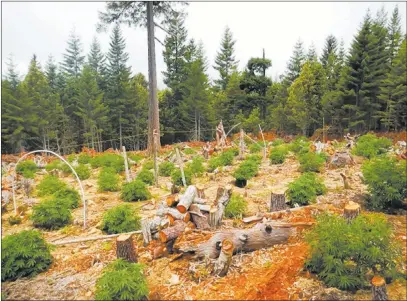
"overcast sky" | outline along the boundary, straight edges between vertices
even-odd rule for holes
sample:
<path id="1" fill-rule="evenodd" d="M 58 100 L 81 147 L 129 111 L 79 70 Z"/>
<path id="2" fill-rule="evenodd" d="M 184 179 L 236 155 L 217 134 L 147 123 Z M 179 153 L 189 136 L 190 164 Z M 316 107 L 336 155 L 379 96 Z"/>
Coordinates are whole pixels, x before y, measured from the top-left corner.
<path id="1" fill-rule="evenodd" d="M 406 2 L 321 2 L 298 2 L 294 3 L 270 2 L 192 2 L 185 9 L 188 14 L 186 22 L 189 37 L 203 42 L 210 67 L 208 71 L 211 79 L 215 79 L 217 75 L 212 65 L 221 41 L 222 34 L 226 26 L 230 27 L 236 41 L 236 58 L 240 61 L 239 67 L 242 71 L 249 58 L 263 55 L 261 50 L 265 47 L 266 57 L 272 59 L 272 66 L 268 73 L 273 79 L 284 72 L 296 41 L 301 38 L 307 49 L 313 41 L 320 56 L 325 38 L 330 34 L 334 34 L 339 40 L 343 38 L 346 48 L 348 48 L 368 8 L 372 11 L 373 16 L 383 4 L 389 15 L 397 4 L 401 15 L 402 30 L 406 33 Z M 104 10 L 105 2 L 2 2 L 2 67 L 5 72 L 7 59 L 11 53 L 20 75 L 26 74 L 31 56 L 35 53 L 43 67 L 50 53 L 58 63 L 62 60 L 70 31 L 75 27 L 83 45 L 84 53 L 88 53 L 93 36 L 97 36 L 104 52 L 108 51 L 110 32 L 97 34 L 98 11 Z M 123 32 L 127 45 L 127 51 L 130 57 L 129 62 L 134 73 L 141 72 L 147 76 L 147 36 L 145 28 L 128 28 L 123 25 Z M 164 88 L 162 73 L 165 67 L 162 55 L 163 47 L 156 42 L 156 47 L 159 88 Z M 158 28 L 155 34 L 163 41 L 166 35 Z"/>

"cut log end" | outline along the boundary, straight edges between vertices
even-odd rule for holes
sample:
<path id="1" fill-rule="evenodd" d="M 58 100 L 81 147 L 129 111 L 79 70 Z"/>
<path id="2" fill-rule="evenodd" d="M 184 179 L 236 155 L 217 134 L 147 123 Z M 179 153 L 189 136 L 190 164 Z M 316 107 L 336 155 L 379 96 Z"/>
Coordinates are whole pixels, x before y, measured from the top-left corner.
<path id="1" fill-rule="evenodd" d="M 179 212 L 181 213 L 185 213 L 187 210 L 187 208 L 183 205 L 179 205 L 176 207 Z"/>

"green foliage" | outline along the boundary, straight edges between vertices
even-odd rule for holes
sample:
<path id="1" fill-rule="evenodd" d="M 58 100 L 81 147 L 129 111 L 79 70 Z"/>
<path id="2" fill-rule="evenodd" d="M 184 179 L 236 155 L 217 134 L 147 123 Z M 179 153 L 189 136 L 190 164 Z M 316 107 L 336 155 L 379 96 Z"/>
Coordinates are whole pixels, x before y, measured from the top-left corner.
<path id="1" fill-rule="evenodd" d="M 233 194 L 228 204 L 225 209 L 225 216 L 228 218 L 239 218 L 243 217 L 247 209 L 247 202 L 242 196 L 235 194 Z"/>
<path id="2" fill-rule="evenodd" d="M 117 176 L 115 169 L 111 167 L 105 167 L 100 171 L 98 179 L 98 187 L 99 191 L 118 191 L 119 187 L 119 181 L 120 179 L 118 174 Z"/>
<path id="3" fill-rule="evenodd" d="M 196 154 L 196 151 L 194 149 L 190 148 L 184 148 L 183 151 L 186 155 L 191 155 Z"/>
<path id="4" fill-rule="evenodd" d="M 66 159 L 69 163 L 71 163 L 75 160 L 76 156 L 76 154 L 71 154 L 67 156 Z M 60 161 L 58 160 L 55 160 L 52 162 L 56 161 Z"/>
<path id="5" fill-rule="evenodd" d="M 12 281 L 22 277 L 32 277 L 44 271 L 48 270 L 53 260 L 53 259 L 50 253 L 50 247 L 41 236 L 40 232 L 33 230 L 29 230 L 6 236 L 2 241 L 1 264 L 1 277 L 2 282 L 8 280 Z"/>
<path id="6" fill-rule="evenodd" d="M 124 184 L 122 188 L 121 195 L 121 199 L 122 199 L 127 202 L 137 201 L 141 201 L 146 200 L 151 198 L 151 195 L 146 186 L 145 183 L 138 179 L 135 180 L 129 183 Z"/>
<path id="7" fill-rule="evenodd" d="M 300 169 L 303 172 L 320 172 L 325 162 L 325 158 L 321 155 L 314 152 L 308 152 L 303 154 L 299 155 Z"/>
<path id="8" fill-rule="evenodd" d="M 78 166 L 74 168 L 76 172 L 77 173 L 80 180 L 84 180 L 89 178 L 91 173 L 90 174 L 90 170 L 88 166 L 83 164 L 79 164 Z"/>
<path id="9" fill-rule="evenodd" d="M 286 146 L 284 145 L 279 145 L 281 146 L 277 146 L 272 149 L 270 155 L 270 159 L 272 164 L 280 164 L 284 163 L 286 157 L 288 153 L 288 150 Z"/>
<path id="10" fill-rule="evenodd" d="M 171 177 L 172 181 L 175 185 L 179 185 L 179 186 L 183 185 L 182 181 L 182 177 L 181 172 L 179 168 L 175 168 L 171 174 Z M 186 185 L 190 185 L 191 184 L 192 176 L 192 172 L 190 168 L 184 168 L 184 173 L 186 184 Z"/>
<path id="11" fill-rule="evenodd" d="M 67 174 L 72 174 L 72 170 L 65 162 L 61 162 L 60 167 L 59 165 L 59 169 L 63 172 Z"/>
<path id="12" fill-rule="evenodd" d="M 92 159 L 90 155 L 87 153 L 80 153 L 78 157 L 78 163 L 81 164 L 85 164 L 90 163 L 91 159 Z"/>
<path id="13" fill-rule="evenodd" d="M 307 205 L 311 202 L 315 200 L 317 195 L 321 195 L 325 193 L 326 188 L 322 181 L 316 177 L 315 173 L 305 173 L 297 179 L 289 184 L 287 192 L 287 195 L 292 204 L 297 203 L 301 205 Z"/>
<path id="14" fill-rule="evenodd" d="M 106 267 L 103 272 L 103 274 L 97 281 L 96 285 L 95 300 L 142 300 L 146 298 L 149 292 L 146 278 L 143 273 L 143 265 L 136 263 L 130 263 L 122 259 L 117 259 Z"/>
<path id="15" fill-rule="evenodd" d="M 311 143 L 308 140 L 307 142 L 307 138 L 303 136 L 298 136 L 294 141 L 289 144 L 289 150 L 297 154 L 301 152 L 307 152 L 309 149 Z"/>
<path id="16" fill-rule="evenodd" d="M 42 196 L 47 196 L 51 195 L 60 190 L 66 189 L 67 188 L 67 184 L 59 179 L 58 177 L 50 175 L 46 175 L 36 188 L 37 188 L 37 195 L 41 197 Z"/>
<path id="17" fill-rule="evenodd" d="M 62 203 L 66 204 L 67 207 L 72 209 L 77 208 L 78 208 L 79 205 L 79 201 L 80 197 L 78 192 L 74 189 L 70 188 L 66 188 L 59 190 L 53 194 L 52 199 L 55 199 L 62 202 Z"/>
<path id="18" fill-rule="evenodd" d="M 252 178 L 257 174 L 259 166 L 258 160 L 255 156 L 251 156 L 240 164 L 238 168 L 234 173 L 233 175 L 237 181 L 245 180 L 248 180 Z"/>
<path id="19" fill-rule="evenodd" d="M 222 152 L 220 155 L 212 157 L 208 162 L 208 171 L 212 172 L 213 171 L 218 167 L 232 165 L 234 157 L 235 157 L 236 153 L 236 149 L 229 149 L 229 150 Z"/>
<path id="20" fill-rule="evenodd" d="M 109 234 L 124 233 L 139 230 L 141 227 L 141 218 L 136 210 L 135 210 L 128 204 L 122 204 L 110 209 L 104 214 L 102 224 L 102 230 Z"/>
<path id="21" fill-rule="evenodd" d="M 251 155 L 246 158 L 246 161 L 250 161 L 256 163 L 254 164 L 260 165 L 261 162 L 263 157 L 261 155 L 253 154 L 255 155 Z"/>
<path id="22" fill-rule="evenodd" d="M 365 157 L 369 159 L 381 154 L 386 153 L 389 148 L 390 148 L 392 144 L 391 140 L 383 137 L 379 138 L 372 134 L 367 134 L 360 137 L 357 141 L 356 145 L 352 151 L 356 155 Z"/>
<path id="23" fill-rule="evenodd" d="M 33 179 L 37 170 L 38 169 L 36 164 L 31 160 L 26 160 L 19 163 L 16 168 L 16 172 L 19 174 L 22 174 L 25 178 L 29 178 Z"/>
<path id="24" fill-rule="evenodd" d="M 12 225 L 21 224 L 22 220 L 20 216 L 16 216 L 12 215 L 8 218 L 8 222 L 12 227 Z"/>
<path id="25" fill-rule="evenodd" d="M 56 159 L 46 165 L 45 167 L 46 171 L 49 171 L 47 172 L 54 170 L 54 169 L 61 170 L 61 165 L 64 163 L 61 161 L 62 160 Z"/>
<path id="26" fill-rule="evenodd" d="M 128 155 L 129 158 L 137 163 L 141 161 L 144 157 L 142 155 L 138 154 L 132 154 Z"/>
<path id="27" fill-rule="evenodd" d="M 217 168 L 221 166 L 221 162 L 219 156 L 215 156 L 211 157 L 208 161 L 208 171 L 211 172 L 212 172 Z"/>
<path id="28" fill-rule="evenodd" d="M 401 204 L 401 200 L 407 196 L 407 182 L 406 161 L 398 162 L 395 158 L 382 157 L 378 157 L 366 162 L 362 165 L 362 170 L 365 183 L 367 183 L 370 196 L 367 200 L 368 206 L 376 210 L 384 209 L 390 207 L 397 207 Z"/>
<path id="29" fill-rule="evenodd" d="M 233 147 L 228 150 L 228 151 L 232 152 L 234 156 L 240 155 L 239 154 L 239 148 L 235 147 Z"/>
<path id="30" fill-rule="evenodd" d="M 195 156 L 192 160 L 192 162 L 188 164 L 187 164 L 186 168 L 190 170 L 194 176 L 200 176 L 203 174 L 204 170 L 203 161 L 204 163 L 204 158 L 200 156 Z"/>
<path id="31" fill-rule="evenodd" d="M 115 154 L 109 153 L 105 153 L 105 154 L 98 156 L 94 157 L 91 161 L 91 166 L 92 168 L 105 167 L 109 167 L 113 168 L 116 172 L 122 172 L 124 169 L 124 160 L 122 156 Z"/>
<path id="32" fill-rule="evenodd" d="M 66 201 L 62 200 L 49 199 L 41 202 L 33 207 L 33 212 L 31 218 L 35 227 L 43 228 L 52 230 L 60 228 L 70 223 L 72 219 L 71 212 Z"/>
<path id="33" fill-rule="evenodd" d="M 284 144 L 284 140 L 280 138 L 278 138 L 274 140 L 273 139 L 272 146 L 277 147 L 275 146 L 279 146 L 283 144 Z"/>
<path id="34" fill-rule="evenodd" d="M 138 179 L 145 183 L 149 185 L 152 185 L 154 182 L 154 175 L 150 170 L 143 168 L 142 169 L 139 173 L 137 177 L 137 179 Z"/>
<path id="35" fill-rule="evenodd" d="M 175 164 L 171 162 L 167 161 L 163 161 L 159 166 L 159 172 L 160 176 L 162 176 L 166 177 L 170 176 L 172 172 L 175 168 Z"/>
<path id="36" fill-rule="evenodd" d="M 249 149 L 251 153 L 257 153 L 261 151 L 262 151 L 263 147 L 263 146 L 258 143 L 252 143 L 251 145 L 250 143 Z"/>
<path id="37" fill-rule="evenodd" d="M 143 169 L 149 170 L 154 169 L 154 162 L 151 160 L 149 160 L 145 162 L 142 168 Z"/>
<path id="38" fill-rule="evenodd" d="M 317 217 L 317 225 L 307 234 L 306 238 L 311 248 L 310 256 L 306 262 L 306 266 L 310 271 L 318 274 L 319 278 L 329 286 L 347 290 L 352 290 L 362 288 L 369 284 L 366 278 L 367 274 L 372 272 L 384 275 L 396 269 L 398 264 L 401 260 L 401 249 L 392 236 L 391 226 L 383 215 L 376 214 L 360 215 L 349 224 L 343 217 L 335 215 L 323 214 Z"/>

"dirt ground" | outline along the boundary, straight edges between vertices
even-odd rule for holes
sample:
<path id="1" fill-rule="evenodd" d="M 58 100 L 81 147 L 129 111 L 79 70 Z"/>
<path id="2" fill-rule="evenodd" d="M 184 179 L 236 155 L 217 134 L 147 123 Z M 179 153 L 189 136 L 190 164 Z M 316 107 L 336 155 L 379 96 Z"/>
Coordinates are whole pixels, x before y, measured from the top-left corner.
<path id="1" fill-rule="evenodd" d="M 209 299 L 250 300 L 327 300 L 336 298 L 346 300 L 370 300 L 370 291 L 359 291 L 353 294 L 326 287 L 312 275 L 305 271 L 303 265 L 308 253 L 308 247 L 304 240 L 305 227 L 295 229 L 287 244 L 249 253 L 234 255 L 228 275 L 222 278 L 206 275 L 203 270 L 199 279 L 194 278 L 188 271 L 191 265 L 197 264 L 196 260 L 186 256 L 179 258 L 175 255 L 153 260 L 150 249 L 142 246 L 141 235 L 136 241 L 139 261 L 146 265 L 146 273 L 150 290 L 149 298 L 155 300 L 205 300 Z M 105 266 L 115 259 L 115 240 L 111 239 L 57 246 L 52 252 L 54 262 L 49 270 L 33 278 L 2 283 L 2 291 L 8 299 L 33 300 L 90 300 L 94 299 L 95 284 Z M 262 163 L 259 174 L 249 182 L 246 188 L 233 187 L 233 192 L 246 196 L 249 205 L 247 216 L 269 211 L 270 193 L 285 190 L 290 182 L 300 176 L 298 161 L 292 155 L 282 165 L 270 165 L 269 160 Z M 98 193 L 96 181 L 98 170 L 93 170 L 91 178 L 82 182 L 88 202 L 88 226 L 85 231 L 82 227 L 83 206 L 73 210 L 74 223 L 57 231 L 43 231 L 45 239 L 49 242 L 71 238 L 104 235 L 97 227 L 105 211 L 121 203 L 119 192 Z M 323 171 L 320 175 L 328 189 L 326 194 L 317 198 L 317 202 L 323 210 L 342 212 L 343 205 L 349 201 L 362 202 L 366 187 L 361 183 L 360 170 L 362 159 L 357 158 L 355 166 Z M 170 178 L 159 178 L 160 188 L 149 187 L 153 196 L 152 200 L 130 204 L 140 209 L 140 214 L 144 217 L 154 217 L 157 203 L 170 193 L 166 187 L 166 183 L 170 182 Z M 236 159 L 233 166 L 217 174 L 216 179 L 212 180 L 206 175 L 192 182 L 205 184 L 205 194 L 208 199 L 214 199 L 218 185 L 233 183 L 232 171 L 241 163 Z M 403 255 L 406 260 L 406 211 L 398 215 L 388 215 L 388 219 L 394 226 L 397 239 L 403 243 Z M 7 206 L 8 212 L 2 214 L 2 237 L 26 229 L 32 229 L 32 224 L 27 217 L 20 225 L 9 226 L 7 219 L 12 213 L 12 202 Z M 282 221 L 290 221 L 313 222 L 317 211 L 304 209 L 289 213 L 280 214 L 276 218 Z M 396 281 L 388 286 L 389 298 L 393 300 L 403 300 L 407 298 L 405 281 Z M 344 190 L 340 172 L 349 176 L 351 189 Z M 240 220 L 225 220 L 225 227 L 243 227 Z M 62 179 L 78 189 L 78 185 L 72 176 L 66 176 Z M 23 201 L 23 196 L 20 191 L 17 196 L 19 206 Z M 141 167 L 132 167 L 133 176 Z M 37 184 L 43 175 L 37 175 Z"/>

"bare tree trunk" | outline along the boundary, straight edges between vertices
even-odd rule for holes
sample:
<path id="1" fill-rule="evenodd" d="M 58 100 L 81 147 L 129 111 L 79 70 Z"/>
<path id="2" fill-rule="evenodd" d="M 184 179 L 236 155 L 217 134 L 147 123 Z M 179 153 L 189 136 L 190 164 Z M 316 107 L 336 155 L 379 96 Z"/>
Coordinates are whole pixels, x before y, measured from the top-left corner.
<path id="1" fill-rule="evenodd" d="M 240 131 L 240 135 L 239 152 L 239 160 L 243 160 L 244 156 L 245 147 L 244 138 L 244 132 L 242 128 Z"/>
<path id="2" fill-rule="evenodd" d="M 122 128 L 121 115 L 121 111 L 119 114 L 119 137 L 120 144 L 119 146 L 121 150 L 123 145 L 122 142 Z"/>
<path id="3" fill-rule="evenodd" d="M 126 150 L 125 146 L 122 147 L 124 161 L 125 169 L 126 182 L 129 183 L 131 181 L 130 174 L 128 166 L 128 164 Z"/>
<path id="4" fill-rule="evenodd" d="M 159 110 L 157 96 L 157 86 L 156 69 L 155 48 L 154 31 L 153 8 L 153 2 L 147 2 L 147 22 L 148 44 L 148 59 L 149 87 L 149 103 L 148 142 L 147 153 L 151 155 L 153 152 L 154 145 L 153 132 L 154 128 L 157 132 L 158 136 L 157 146 L 158 150 L 160 149 L 160 141 L 159 114 Z"/>
<path id="5" fill-rule="evenodd" d="M 157 148 L 158 138 L 159 140 L 158 135 L 156 129 L 154 129 L 153 132 L 153 140 L 154 146 L 153 151 L 154 169 L 154 174 L 155 184 L 157 188 L 158 186 L 158 175 L 159 177 L 158 168 L 157 156 L 158 146 Z"/>

